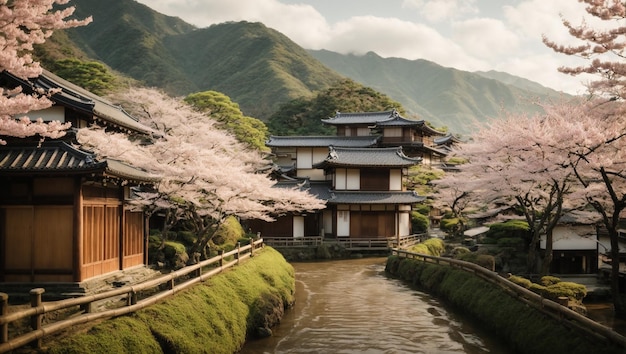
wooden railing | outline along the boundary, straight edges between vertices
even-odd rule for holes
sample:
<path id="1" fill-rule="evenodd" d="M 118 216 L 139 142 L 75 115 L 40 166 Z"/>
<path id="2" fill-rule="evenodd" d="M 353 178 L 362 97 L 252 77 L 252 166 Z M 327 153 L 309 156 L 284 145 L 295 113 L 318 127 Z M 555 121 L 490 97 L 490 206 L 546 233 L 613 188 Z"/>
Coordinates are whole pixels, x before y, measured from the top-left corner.
<path id="1" fill-rule="evenodd" d="M 316 246 L 320 245 L 325 242 L 322 236 L 310 236 L 308 237 L 264 237 L 265 244 L 272 247 L 300 247 Z"/>
<path id="2" fill-rule="evenodd" d="M 325 239 L 321 236 L 303 237 L 264 237 L 264 240 L 267 245 L 278 248 L 283 247 L 302 247 L 317 246 L 323 244 L 339 244 L 350 250 L 368 250 L 366 249 L 376 250 L 389 249 L 395 247 L 405 247 L 419 242 L 427 237 L 427 234 L 415 234 L 406 236 L 386 238 L 357 238 L 341 237 L 329 239 Z"/>
<path id="3" fill-rule="evenodd" d="M 96 320 L 128 314 L 152 305 L 161 300 L 209 278 L 225 270 L 254 255 L 255 250 L 264 246 L 263 238 L 243 247 L 238 244 L 237 248 L 212 258 L 136 285 L 122 287 L 114 290 L 70 299 L 50 302 L 42 302 L 43 288 L 38 288 L 30 290 L 31 307 L 25 310 L 9 313 L 8 295 L 0 292 L 0 353 L 4 353 L 29 344 L 40 349 L 42 338 L 73 326 Z M 69 318 L 49 323 L 43 324 L 43 316 L 58 311 L 69 311 L 80 307 L 80 313 Z M 9 339 L 9 325 L 29 319 L 31 330 L 14 338 Z M 102 301 L 118 299 L 126 297 L 126 304 L 114 309 L 107 308 L 97 312 L 95 304 Z M 139 295 L 150 291 L 150 296 L 139 300 Z"/>
<path id="4" fill-rule="evenodd" d="M 502 288 L 517 299 L 553 318 L 563 324 L 585 332 L 595 337 L 599 337 L 610 341 L 623 348 L 626 348 L 626 338 L 613 330 L 594 321 L 562 305 L 557 303 L 514 283 L 494 272 L 476 264 L 468 262 L 457 260 L 451 258 L 437 257 L 409 252 L 398 249 L 393 249 L 391 254 L 401 257 L 419 260 L 421 261 L 454 267 L 471 273 Z"/>

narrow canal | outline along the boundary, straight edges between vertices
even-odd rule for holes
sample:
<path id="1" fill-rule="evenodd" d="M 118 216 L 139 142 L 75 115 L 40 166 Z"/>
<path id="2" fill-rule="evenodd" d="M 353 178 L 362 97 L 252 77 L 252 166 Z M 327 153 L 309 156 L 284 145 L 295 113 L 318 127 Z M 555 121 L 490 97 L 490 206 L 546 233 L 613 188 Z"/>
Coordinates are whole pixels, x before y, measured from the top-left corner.
<path id="1" fill-rule="evenodd" d="M 275 353 L 480 353 L 508 353 L 505 346 L 466 319 L 452 312 L 440 302 L 426 294 L 410 288 L 398 280 L 387 278 L 384 272 L 385 258 L 366 258 L 362 259 L 309 263 L 294 263 L 296 274 L 296 305 L 287 311 L 280 325 L 273 329 L 273 337 L 248 342 L 240 353 L 246 354 Z"/>

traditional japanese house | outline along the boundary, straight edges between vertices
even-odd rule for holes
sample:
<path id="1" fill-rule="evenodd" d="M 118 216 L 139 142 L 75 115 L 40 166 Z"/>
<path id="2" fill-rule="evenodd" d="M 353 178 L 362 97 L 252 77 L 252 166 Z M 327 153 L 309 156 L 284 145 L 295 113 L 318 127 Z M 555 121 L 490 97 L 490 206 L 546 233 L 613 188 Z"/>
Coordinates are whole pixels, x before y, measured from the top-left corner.
<path id="1" fill-rule="evenodd" d="M 308 178 L 314 180 L 325 180 L 323 170 L 313 168 L 313 165 L 322 161 L 328 156 L 328 146 L 361 148 L 368 147 L 374 147 L 378 144 L 379 136 L 366 136 L 345 137 L 337 136 L 271 136 L 266 143 L 266 146 L 270 147 L 275 157 L 275 162 L 284 174 L 291 177 L 295 177 Z"/>
<path id="2" fill-rule="evenodd" d="M 3 137 L 9 142 L 0 149 L 0 288 L 12 283 L 72 283 L 77 284 L 102 275 L 145 265 L 147 261 L 145 218 L 143 213 L 125 209 L 132 194 L 132 187 L 157 182 L 157 177 L 123 163 L 110 159 L 98 159 L 94 154 L 83 150 L 76 144 L 74 130 L 70 129 L 65 137 L 58 139 L 19 139 Z M 142 139 L 149 139 L 152 130 L 109 102 L 47 72 L 31 80 L 22 80 L 5 72 L 0 75 L 0 85 L 11 88 L 21 86 L 25 92 L 36 92 L 40 89 L 59 89 L 52 97 L 53 106 L 45 110 L 29 113 L 30 117 L 71 122 L 73 127 L 84 127 L 95 124 Z"/>
<path id="3" fill-rule="evenodd" d="M 390 148 L 344 148 L 330 147 L 327 159 L 313 166 L 323 170 L 327 180 L 330 184 L 330 195 L 327 200 L 329 213 L 325 214 L 323 220 L 324 229 L 334 237 L 369 238 L 389 238 L 395 236 L 408 236 L 411 232 L 410 213 L 413 204 L 424 201 L 425 197 L 420 197 L 413 191 L 406 191 L 403 181 L 406 176 L 408 167 L 420 163 L 419 159 L 410 158 L 405 155 L 400 147 Z"/>
<path id="4" fill-rule="evenodd" d="M 553 228 L 552 259 L 550 273 L 557 274 L 597 274 L 602 264 L 602 257 L 599 255 L 607 255 L 610 248 L 610 243 L 607 236 L 601 237 L 598 231 L 599 217 L 593 213 L 570 212 L 561 217 L 558 224 Z M 540 244 L 541 253 L 545 256 L 546 248 L 546 235 L 541 235 Z"/>
<path id="5" fill-rule="evenodd" d="M 335 126 L 337 130 L 337 135 L 346 137 L 355 136 L 381 135 L 378 146 L 383 147 L 394 147 L 401 146 L 406 156 L 422 158 L 422 163 L 428 165 L 440 163 L 444 160 L 448 153 L 447 149 L 442 149 L 440 145 L 435 143 L 435 138 L 447 135 L 430 127 L 422 120 L 412 120 L 404 118 L 395 109 L 390 111 L 374 112 L 343 113 L 339 112 L 333 117 L 321 121 L 325 124 Z"/>

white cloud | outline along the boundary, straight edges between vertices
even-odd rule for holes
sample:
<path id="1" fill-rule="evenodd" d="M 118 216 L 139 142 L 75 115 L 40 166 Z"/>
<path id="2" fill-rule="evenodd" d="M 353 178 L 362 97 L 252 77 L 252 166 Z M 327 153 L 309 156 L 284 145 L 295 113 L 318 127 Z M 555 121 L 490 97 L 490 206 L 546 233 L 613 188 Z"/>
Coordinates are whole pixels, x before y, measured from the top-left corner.
<path id="1" fill-rule="evenodd" d="M 475 0 L 432 0 L 428 1 L 420 0 L 404 0 L 401 7 L 415 9 L 419 12 L 419 14 L 431 22 L 440 22 L 444 20 L 449 20 L 459 18 L 469 14 L 474 14 L 478 13 L 478 9 L 475 5 Z"/>
<path id="2" fill-rule="evenodd" d="M 329 38 L 324 47 L 329 50 L 344 53 L 364 54 L 369 51 L 373 51 L 383 57 L 397 57 L 409 59 L 424 59 L 433 61 L 443 66 L 462 67 L 474 66 L 483 67 L 487 64 L 466 54 L 462 48 L 451 40 L 444 37 L 432 28 L 421 24 L 390 18 L 383 18 L 371 16 L 353 17 L 349 20 L 337 23 L 332 29 L 333 36 Z"/>
<path id="3" fill-rule="evenodd" d="M 502 21 L 488 18 L 476 18 L 460 22 L 453 23 L 453 40 L 466 50 L 470 54 L 479 58 L 486 59 L 495 59 L 501 56 L 505 56 L 510 55 L 519 49 L 519 39 L 517 35 L 508 29 Z"/>

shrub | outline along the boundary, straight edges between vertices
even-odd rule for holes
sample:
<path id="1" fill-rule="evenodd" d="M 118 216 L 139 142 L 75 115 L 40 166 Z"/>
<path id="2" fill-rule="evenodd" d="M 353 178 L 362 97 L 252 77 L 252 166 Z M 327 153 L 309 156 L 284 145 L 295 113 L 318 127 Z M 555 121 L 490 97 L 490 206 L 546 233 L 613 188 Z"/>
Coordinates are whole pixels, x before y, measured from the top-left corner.
<path id="1" fill-rule="evenodd" d="M 516 284 L 528 289 L 530 288 L 532 283 L 530 280 L 519 276 L 512 275 L 510 276 L 509 276 L 508 280 Z"/>
<path id="2" fill-rule="evenodd" d="M 417 254 L 431 255 L 430 252 L 430 251 L 426 245 L 421 243 L 419 244 L 413 245 L 409 250 L 410 252 L 419 253 Z"/>
<path id="3" fill-rule="evenodd" d="M 460 254 L 459 259 L 464 261 L 473 263 L 490 270 L 493 271 L 495 270 L 495 259 L 492 255 L 472 253 L 468 253 Z"/>
<path id="4" fill-rule="evenodd" d="M 524 244 L 524 240 L 520 238 L 508 237 L 502 237 L 504 238 L 497 239 L 496 244 L 500 247 L 507 247 L 518 248 Z"/>
<path id="5" fill-rule="evenodd" d="M 430 210 L 431 208 L 429 205 L 425 204 L 418 204 L 418 205 L 414 207 L 413 211 L 423 215 L 427 216 L 430 214 Z"/>
<path id="6" fill-rule="evenodd" d="M 418 212 L 414 211 L 412 212 L 411 213 L 411 221 L 412 229 L 413 233 L 422 233 L 427 231 L 429 227 L 430 223 L 428 216 Z"/>
<path id="7" fill-rule="evenodd" d="M 459 219 L 457 218 L 443 218 L 440 222 L 440 229 L 444 231 L 452 233 L 456 231 L 458 229 L 459 225 Z"/>
<path id="8" fill-rule="evenodd" d="M 546 293 L 543 295 L 553 300 L 555 300 L 561 297 L 566 297 L 577 302 L 582 302 L 583 298 L 587 295 L 587 290 L 585 286 L 581 284 L 570 282 L 560 282 L 546 287 Z"/>
<path id="9" fill-rule="evenodd" d="M 496 239 L 505 238 L 518 238 L 522 239 L 528 236 L 529 227 L 527 222 L 522 220 L 509 220 L 505 222 L 490 225 L 489 231 L 487 231 L 486 236 Z"/>
<path id="10" fill-rule="evenodd" d="M 551 276 L 543 276 L 540 280 L 540 284 L 547 286 L 553 285 L 558 283 L 562 281 L 557 277 Z"/>
<path id="11" fill-rule="evenodd" d="M 427 240 L 422 243 L 428 248 L 429 252 L 430 255 L 437 256 L 441 256 L 445 251 L 445 245 L 444 241 L 438 238 L 431 238 Z"/>
<path id="12" fill-rule="evenodd" d="M 456 259 L 460 259 L 463 255 L 470 253 L 470 251 L 468 248 L 459 246 L 452 249 L 451 254 L 452 257 Z"/>

